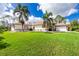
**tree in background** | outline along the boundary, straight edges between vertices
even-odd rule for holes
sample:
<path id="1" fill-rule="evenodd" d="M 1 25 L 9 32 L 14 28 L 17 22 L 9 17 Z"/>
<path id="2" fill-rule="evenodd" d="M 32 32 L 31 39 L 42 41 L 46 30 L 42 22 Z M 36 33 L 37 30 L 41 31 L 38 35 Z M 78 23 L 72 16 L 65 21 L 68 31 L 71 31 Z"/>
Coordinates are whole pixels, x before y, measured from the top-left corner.
<path id="1" fill-rule="evenodd" d="M 73 20 L 72 22 L 71 20 L 71 24 L 70 22 L 72 29 L 72 30 L 76 30 L 79 29 L 79 25 L 78 20 Z"/>

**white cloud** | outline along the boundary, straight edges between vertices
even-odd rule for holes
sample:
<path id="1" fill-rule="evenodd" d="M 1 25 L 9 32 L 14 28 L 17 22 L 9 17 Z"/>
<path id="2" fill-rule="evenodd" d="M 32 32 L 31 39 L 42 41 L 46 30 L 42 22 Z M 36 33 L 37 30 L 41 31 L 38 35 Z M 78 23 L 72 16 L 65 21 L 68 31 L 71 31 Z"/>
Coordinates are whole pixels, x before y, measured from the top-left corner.
<path id="1" fill-rule="evenodd" d="M 0 3 L 0 17 L 4 16 L 5 15 L 9 15 L 13 16 L 13 12 L 14 6 L 13 8 L 12 4 L 8 3 Z M 10 10 L 11 11 L 6 11 L 6 10 Z M 11 9 L 8 9 L 9 8 Z"/>
<path id="2" fill-rule="evenodd" d="M 33 16 L 29 16 L 29 21 L 35 20 L 34 21 L 38 20 L 42 20 L 42 18 L 40 17 L 36 17 L 32 15 Z"/>
<path id="3" fill-rule="evenodd" d="M 68 14 L 69 15 L 73 14 L 74 13 L 78 12 L 78 10 L 73 8 L 72 10 L 71 8 Z"/>
<path id="4" fill-rule="evenodd" d="M 2 14 L 7 15 L 13 16 L 13 10 L 8 11 L 10 12 L 5 12 Z"/>
<path id="5" fill-rule="evenodd" d="M 77 5 L 76 4 L 70 3 L 71 4 L 67 3 L 45 3 L 47 4 L 43 3 L 42 4 L 38 3 L 40 4 L 39 10 L 40 8 L 43 12 L 44 14 L 47 9 L 48 12 L 52 12 L 54 15 L 54 16 L 58 15 L 67 16 L 70 12 L 69 13 L 70 9 L 75 9 L 73 8 Z"/>
<path id="6" fill-rule="evenodd" d="M 32 23 L 37 21 L 40 20 L 44 20 L 40 17 L 36 17 L 32 15 L 33 16 L 29 16 L 29 18 L 28 22 L 32 22 Z"/>

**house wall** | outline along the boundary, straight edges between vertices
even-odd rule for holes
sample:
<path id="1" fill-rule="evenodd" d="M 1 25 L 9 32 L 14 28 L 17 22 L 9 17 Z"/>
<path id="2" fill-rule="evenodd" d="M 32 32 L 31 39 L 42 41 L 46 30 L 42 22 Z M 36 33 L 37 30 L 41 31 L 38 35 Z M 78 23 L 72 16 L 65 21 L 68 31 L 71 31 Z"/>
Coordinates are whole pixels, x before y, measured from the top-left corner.
<path id="1" fill-rule="evenodd" d="M 16 32 L 22 31 L 22 25 L 20 24 L 19 25 L 15 25 L 13 26 L 12 24 L 11 28 L 11 31 Z M 34 25 L 36 26 L 32 26 L 34 31 L 41 31 L 46 32 L 47 30 L 45 27 L 44 29 L 42 25 Z M 56 31 L 64 31 L 64 32 L 68 31 L 66 26 L 56 26 Z M 28 31 L 30 26 L 26 25 L 24 25 L 24 31 Z"/>
<path id="2" fill-rule="evenodd" d="M 15 24 L 17 25 L 12 25 L 11 27 L 11 31 L 16 32 L 24 31 L 23 30 L 22 29 L 22 25 L 20 24 Z M 27 32 L 27 25 L 24 25 L 23 28 L 25 32 L 26 30 Z"/>
<path id="3" fill-rule="evenodd" d="M 66 32 L 67 31 L 67 27 L 65 26 L 58 26 L 60 27 L 56 27 L 56 31 L 65 31 Z"/>
<path id="4" fill-rule="evenodd" d="M 46 31 L 46 29 L 42 27 L 44 26 L 40 25 L 36 25 L 34 30 L 37 31 Z"/>
<path id="5" fill-rule="evenodd" d="M 14 32 L 15 32 L 14 26 L 11 26 L 11 31 Z"/>

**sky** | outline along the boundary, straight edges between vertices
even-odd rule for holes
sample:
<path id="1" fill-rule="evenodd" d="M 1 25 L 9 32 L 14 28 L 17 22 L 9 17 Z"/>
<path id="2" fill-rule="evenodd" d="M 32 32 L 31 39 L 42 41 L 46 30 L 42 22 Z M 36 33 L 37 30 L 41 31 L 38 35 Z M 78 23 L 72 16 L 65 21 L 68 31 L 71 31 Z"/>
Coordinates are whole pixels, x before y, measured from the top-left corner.
<path id="1" fill-rule="evenodd" d="M 53 18 L 54 18 L 58 15 L 60 15 L 64 17 L 70 21 L 75 20 L 79 20 L 79 4 L 77 3 L 22 3 L 22 5 L 24 5 L 28 7 L 30 14 L 29 19 L 32 20 L 41 20 L 43 15 L 44 15 L 44 14 L 47 9 L 48 12 L 52 12 L 53 14 Z M 6 14 L 13 16 L 13 11 L 16 7 L 18 4 L 16 3 L 9 3 L 3 4 L 5 3 L 2 4 L 1 2 L 0 7 L 0 17 Z"/>

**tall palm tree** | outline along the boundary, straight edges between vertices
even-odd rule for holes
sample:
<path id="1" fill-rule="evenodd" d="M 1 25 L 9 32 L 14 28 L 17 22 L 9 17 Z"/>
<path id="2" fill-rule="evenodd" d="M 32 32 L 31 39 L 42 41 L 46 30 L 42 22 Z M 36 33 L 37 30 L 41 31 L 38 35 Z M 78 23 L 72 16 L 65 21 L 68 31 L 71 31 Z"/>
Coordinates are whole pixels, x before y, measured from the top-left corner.
<path id="1" fill-rule="evenodd" d="M 19 12 L 20 14 L 18 18 L 19 18 L 19 21 L 22 25 L 22 31 L 24 31 L 24 27 L 23 27 L 25 23 L 24 21 L 26 20 L 27 22 L 28 19 L 29 11 L 27 6 L 22 6 L 21 4 L 17 4 L 19 5 L 14 9 L 14 14 L 13 12 L 14 16 L 16 12 Z"/>
<path id="2" fill-rule="evenodd" d="M 44 27 L 48 27 L 49 19 L 49 14 L 46 10 L 46 12 L 43 16 L 44 22 Z"/>
<path id="3" fill-rule="evenodd" d="M 58 23 L 63 23 L 61 22 L 65 23 L 65 18 L 59 15 L 57 15 L 55 19 L 55 22 Z"/>
<path id="4" fill-rule="evenodd" d="M 49 14 L 46 10 L 46 12 L 43 16 L 44 22 L 44 27 L 45 27 L 52 30 L 54 22 L 53 23 L 53 18 L 49 16 L 53 16 L 52 12 L 49 12 Z"/>
<path id="5" fill-rule="evenodd" d="M 55 20 L 53 18 L 49 18 L 49 22 L 50 20 L 49 24 L 50 22 L 49 29 L 55 31 L 56 30 L 55 27 Z"/>

